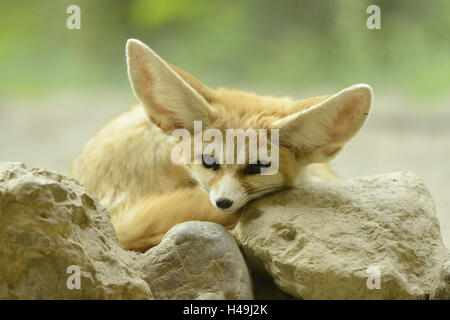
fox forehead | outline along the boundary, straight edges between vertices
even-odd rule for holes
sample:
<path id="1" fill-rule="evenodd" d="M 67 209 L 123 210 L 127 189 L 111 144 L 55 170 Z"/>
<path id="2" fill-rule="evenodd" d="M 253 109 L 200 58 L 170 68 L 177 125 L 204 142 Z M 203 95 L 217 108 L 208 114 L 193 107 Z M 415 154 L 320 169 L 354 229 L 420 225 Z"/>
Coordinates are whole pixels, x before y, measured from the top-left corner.
<path id="1" fill-rule="evenodd" d="M 246 130 L 251 128 L 256 129 L 270 129 L 273 122 L 291 114 L 308 108 L 319 103 L 329 97 L 329 95 L 309 98 L 294 102 L 291 98 L 287 97 L 263 96 L 252 93 L 234 89 L 220 88 L 216 90 L 216 95 L 213 100 L 209 101 L 211 105 L 217 114 L 214 120 L 211 124 L 211 128 L 220 129 L 224 134 L 226 129 L 235 128 Z"/>
<path id="2" fill-rule="evenodd" d="M 278 139 L 272 139 L 272 135 L 271 130 L 254 130 L 251 128 L 247 130 L 226 128 L 226 129 L 209 128 L 218 131 L 218 137 L 215 135 L 205 140 L 205 133 L 208 133 L 208 129 L 198 133 L 196 136 L 189 136 L 189 140 L 181 143 L 188 143 L 190 147 L 191 160 L 196 160 L 197 164 L 201 164 L 204 156 L 212 156 L 215 162 L 223 166 L 231 164 L 234 169 L 241 165 L 244 166 L 259 160 L 269 162 L 273 159 L 279 161 L 275 153 L 279 152 Z M 218 143 L 216 139 L 220 139 Z"/>

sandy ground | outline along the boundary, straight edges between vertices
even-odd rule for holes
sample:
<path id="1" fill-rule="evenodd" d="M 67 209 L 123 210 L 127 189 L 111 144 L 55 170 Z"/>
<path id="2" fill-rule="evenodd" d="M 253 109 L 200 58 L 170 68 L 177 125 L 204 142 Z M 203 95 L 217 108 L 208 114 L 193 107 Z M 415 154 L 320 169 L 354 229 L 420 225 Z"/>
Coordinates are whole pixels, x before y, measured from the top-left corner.
<path id="1" fill-rule="evenodd" d="M 411 170 L 424 180 L 435 200 L 444 241 L 450 249 L 450 108 L 450 100 L 435 103 L 438 107 L 429 105 L 425 106 L 415 105 L 403 99 L 377 96 L 374 108 L 367 124 L 332 163 L 332 167 L 343 177 L 351 177 L 406 170 Z M 85 141 L 106 121 L 126 108 L 134 99 L 131 94 L 109 93 L 85 97 L 61 96 L 34 101 L 21 101 L 0 99 L 0 161 L 23 161 L 29 166 L 39 166 L 65 173 L 71 161 L 79 152 Z"/>

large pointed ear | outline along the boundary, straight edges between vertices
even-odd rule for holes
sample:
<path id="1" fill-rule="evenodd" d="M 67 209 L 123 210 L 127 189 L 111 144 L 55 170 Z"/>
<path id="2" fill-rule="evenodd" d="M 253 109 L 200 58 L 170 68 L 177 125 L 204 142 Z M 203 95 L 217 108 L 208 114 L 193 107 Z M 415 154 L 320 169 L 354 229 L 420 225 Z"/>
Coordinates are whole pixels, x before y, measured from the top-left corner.
<path id="1" fill-rule="evenodd" d="M 127 43 L 126 49 L 129 78 L 136 97 L 142 102 L 151 120 L 154 122 L 162 129 L 169 132 L 177 128 L 186 128 L 193 133 L 194 120 L 201 120 L 204 126 L 210 122 L 214 113 L 207 101 L 199 92 L 204 91 L 208 98 L 213 94 L 213 91 L 196 79 L 185 72 L 178 69 L 179 72 L 183 72 L 184 78 L 191 80 L 196 87 L 197 91 L 190 85 L 167 63 L 147 46 L 138 40 L 130 39 Z"/>
<path id="2" fill-rule="evenodd" d="M 360 130 L 368 116 L 372 104 L 373 94 L 371 87 L 365 84 L 358 84 L 345 89 L 317 104 L 308 108 L 276 121 L 273 126 L 280 129 L 279 135 L 280 145 L 284 145 L 295 150 L 296 154 L 302 157 L 309 162 L 325 162 L 332 159 L 353 136 Z"/>

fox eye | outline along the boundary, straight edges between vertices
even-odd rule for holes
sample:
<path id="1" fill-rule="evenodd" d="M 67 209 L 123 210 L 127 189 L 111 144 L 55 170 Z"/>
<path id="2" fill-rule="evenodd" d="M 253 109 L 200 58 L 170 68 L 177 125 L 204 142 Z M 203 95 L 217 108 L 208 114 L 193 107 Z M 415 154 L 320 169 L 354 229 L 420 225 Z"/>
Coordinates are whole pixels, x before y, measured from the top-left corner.
<path id="1" fill-rule="evenodd" d="M 271 163 L 269 162 L 262 162 L 258 160 L 257 162 L 258 163 L 250 164 L 243 169 L 243 173 L 248 175 L 261 174 L 265 168 L 266 168 L 270 167 Z"/>
<path id="2" fill-rule="evenodd" d="M 202 163 L 205 168 L 214 170 L 215 171 L 219 170 L 220 168 L 220 164 L 217 163 L 215 158 L 211 155 L 202 154 Z"/>

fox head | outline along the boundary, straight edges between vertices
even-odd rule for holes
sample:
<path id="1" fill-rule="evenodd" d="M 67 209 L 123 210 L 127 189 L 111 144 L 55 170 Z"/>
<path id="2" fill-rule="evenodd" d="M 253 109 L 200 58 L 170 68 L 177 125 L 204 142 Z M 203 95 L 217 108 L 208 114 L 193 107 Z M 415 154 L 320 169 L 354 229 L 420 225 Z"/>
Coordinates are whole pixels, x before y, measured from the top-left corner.
<path id="1" fill-rule="evenodd" d="M 296 101 L 283 97 L 260 96 L 242 91 L 221 88 L 213 90 L 184 71 L 166 62 L 143 43 L 137 40 L 131 39 L 127 42 L 127 58 L 129 79 L 135 94 L 142 103 L 150 120 L 156 124 L 165 133 L 170 135 L 176 130 L 183 130 L 191 135 L 190 148 L 195 149 L 193 141 L 199 133 L 195 129 L 195 122 L 201 123 L 203 131 L 213 129 L 219 136 L 226 137 L 229 129 L 246 131 L 251 130 L 267 132 L 266 144 L 262 144 L 260 135 L 247 135 L 243 144 L 227 148 L 228 140 L 223 139 L 223 148 L 208 149 L 203 143 L 198 153 L 194 151 L 194 161 L 187 166 L 198 185 L 208 192 L 212 205 L 228 213 L 234 212 L 251 200 L 272 192 L 293 186 L 309 164 L 327 162 L 337 155 L 343 147 L 362 127 L 369 113 L 372 104 L 373 96 L 371 87 L 365 84 L 354 85 L 334 94 Z M 256 144 L 258 151 L 265 149 L 266 154 L 277 155 L 275 164 L 270 162 L 273 158 L 250 157 L 250 146 Z M 229 159 L 230 153 L 232 159 L 241 156 L 244 161 L 223 161 L 223 157 Z M 275 169 L 269 174 L 264 174 L 268 168 Z M 274 142 L 272 138 L 276 133 L 278 139 Z"/>

